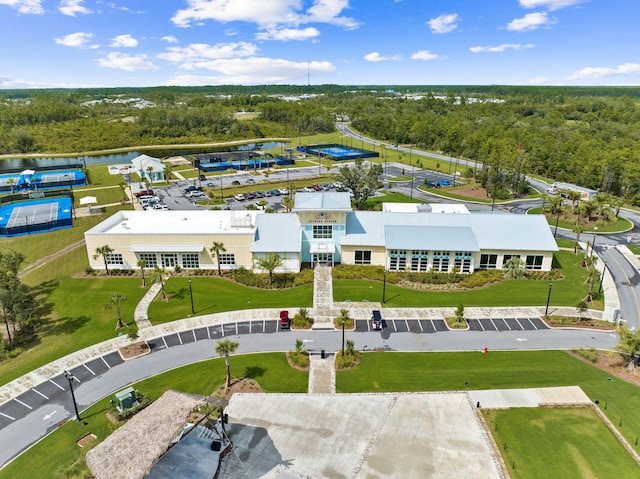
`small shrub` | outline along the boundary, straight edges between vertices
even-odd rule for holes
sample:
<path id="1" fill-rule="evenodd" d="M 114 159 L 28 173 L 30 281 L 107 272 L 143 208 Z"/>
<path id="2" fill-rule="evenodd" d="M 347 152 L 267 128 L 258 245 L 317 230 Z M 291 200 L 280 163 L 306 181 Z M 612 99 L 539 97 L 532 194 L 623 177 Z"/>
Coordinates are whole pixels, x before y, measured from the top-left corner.
<path id="1" fill-rule="evenodd" d="M 307 308 L 300 308 L 296 314 L 294 315 L 292 323 L 295 328 L 302 329 L 310 329 L 313 324 L 313 318 L 310 317 L 309 312 Z"/>
<path id="2" fill-rule="evenodd" d="M 582 348 L 574 350 L 572 351 L 575 353 L 586 359 L 591 362 L 595 363 L 598 359 L 598 354 L 597 350 L 593 347 L 589 347 L 591 348 Z"/>
<path id="3" fill-rule="evenodd" d="M 301 368 L 305 368 L 309 366 L 309 353 L 305 349 L 300 351 L 289 351 L 289 360 L 295 365 Z"/>

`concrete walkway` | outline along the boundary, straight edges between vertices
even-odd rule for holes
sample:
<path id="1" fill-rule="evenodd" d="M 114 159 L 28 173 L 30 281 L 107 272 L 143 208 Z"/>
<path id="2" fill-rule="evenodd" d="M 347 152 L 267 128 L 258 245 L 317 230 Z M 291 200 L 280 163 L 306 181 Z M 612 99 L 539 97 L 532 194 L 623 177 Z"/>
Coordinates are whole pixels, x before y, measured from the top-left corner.
<path id="1" fill-rule="evenodd" d="M 472 390 L 467 392 L 472 400 L 473 404 L 480 404 L 481 408 L 497 409 L 529 407 L 530 408 L 545 407 L 564 407 L 573 406 L 577 407 L 590 406 L 592 402 L 579 386 L 569 386 L 565 387 L 556 387 L 521 389 Z"/>
<path id="2" fill-rule="evenodd" d="M 159 281 L 150 286 L 147 292 L 136 306 L 134 313 L 134 319 L 139 330 L 146 328 L 153 326 L 152 325 L 148 317 L 148 309 L 151 303 L 159 293 L 162 287 Z"/>
<path id="3" fill-rule="evenodd" d="M 334 304 L 333 300 L 332 273 L 331 267 L 324 265 L 317 265 L 314 269 L 314 284 L 313 307 L 312 317 L 314 318 L 313 330 L 321 329 L 328 330 L 334 329 L 333 320 L 337 315 L 333 310 Z"/>
<path id="4" fill-rule="evenodd" d="M 308 394 L 336 394 L 335 379 L 335 358 L 332 354 L 323 359 L 321 356 L 311 354 L 310 359 L 309 384 L 308 389 Z"/>

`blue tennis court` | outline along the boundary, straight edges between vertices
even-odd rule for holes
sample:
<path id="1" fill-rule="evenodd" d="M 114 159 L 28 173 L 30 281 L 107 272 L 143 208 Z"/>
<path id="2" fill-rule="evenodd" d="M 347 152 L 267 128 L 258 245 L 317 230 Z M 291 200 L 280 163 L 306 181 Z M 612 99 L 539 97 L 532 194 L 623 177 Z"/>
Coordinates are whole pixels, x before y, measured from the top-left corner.
<path id="1" fill-rule="evenodd" d="M 72 215 L 72 200 L 68 197 L 58 197 L 48 199 L 14 202 L 0 206 L 0 236 L 13 236 L 44 232 L 73 226 Z"/>
<path id="2" fill-rule="evenodd" d="M 0 175 L 0 192 L 4 193 L 13 191 L 18 192 L 28 190 L 35 190 L 53 188 L 79 186 L 85 185 L 87 181 L 85 173 L 79 169 L 70 169 L 66 170 L 61 170 L 37 172 L 33 170 L 26 170 L 20 173 L 12 173 Z"/>
<path id="3" fill-rule="evenodd" d="M 337 161 L 343 161 L 368 158 L 375 158 L 379 157 L 379 153 L 369 150 L 361 149 L 363 148 L 350 147 L 338 144 L 319 144 L 315 145 L 309 145 L 305 147 L 305 151 L 314 155 Z"/>

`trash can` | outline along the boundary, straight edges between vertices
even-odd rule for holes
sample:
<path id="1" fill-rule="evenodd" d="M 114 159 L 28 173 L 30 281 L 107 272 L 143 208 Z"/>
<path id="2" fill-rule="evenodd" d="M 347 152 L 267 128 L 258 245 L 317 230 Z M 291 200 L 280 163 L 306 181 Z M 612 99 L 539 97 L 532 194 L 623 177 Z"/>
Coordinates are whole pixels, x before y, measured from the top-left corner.
<path id="1" fill-rule="evenodd" d="M 326 358 L 326 354 L 324 349 L 322 349 L 321 352 L 321 358 L 324 359 Z"/>
<path id="2" fill-rule="evenodd" d="M 211 444 L 211 450 L 214 451 L 220 451 L 221 447 L 221 442 L 217 440 L 214 440 Z"/>

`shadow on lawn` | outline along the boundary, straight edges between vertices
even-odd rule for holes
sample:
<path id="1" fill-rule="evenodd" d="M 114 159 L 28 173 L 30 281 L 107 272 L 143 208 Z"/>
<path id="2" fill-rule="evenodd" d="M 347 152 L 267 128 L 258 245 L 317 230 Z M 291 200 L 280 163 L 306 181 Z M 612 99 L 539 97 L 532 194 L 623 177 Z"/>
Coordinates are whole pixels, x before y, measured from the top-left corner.
<path id="1" fill-rule="evenodd" d="M 68 317 L 64 317 L 52 322 L 47 322 L 43 328 L 42 332 L 47 335 L 52 335 L 71 334 L 89 322 L 91 318 L 83 315 L 74 318 Z"/>
<path id="2" fill-rule="evenodd" d="M 242 377 L 253 379 L 264 376 L 266 369 L 262 367 L 258 366 L 247 366 L 245 369 L 244 376 Z"/>

